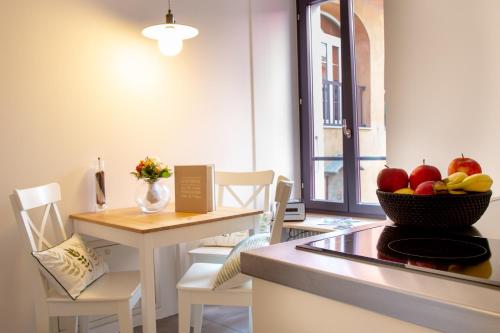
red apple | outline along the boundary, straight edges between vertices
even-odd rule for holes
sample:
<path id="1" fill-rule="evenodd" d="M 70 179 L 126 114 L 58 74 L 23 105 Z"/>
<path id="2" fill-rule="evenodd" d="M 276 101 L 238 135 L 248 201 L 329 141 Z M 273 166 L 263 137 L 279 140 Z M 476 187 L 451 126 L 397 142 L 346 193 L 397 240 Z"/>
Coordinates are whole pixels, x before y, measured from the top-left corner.
<path id="1" fill-rule="evenodd" d="M 462 155 L 462 156 L 454 159 L 451 161 L 448 167 L 448 175 L 450 175 L 456 172 L 463 172 L 470 176 L 471 175 L 479 173 L 483 173 L 481 167 L 478 162 L 471 158 L 465 158 L 463 154 Z"/>
<path id="2" fill-rule="evenodd" d="M 409 179 L 411 189 L 416 190 L 417 186 L 422 183 L 426 181 L 436 181 L 441 180 L 441 174 L 439 170 L 435 167 L 430 165 L 426 165 L 424 160 L 422 165 L 415 168 L 411 173 Z"/>
<path id="3" fill-rule="evenodd" d="M 390 168 L 387 166 L 379 172 L 377 179 L 377 185 L 379 190 L 387 192 L 395 192 L 395 191 L 408 186 L 408 175 L 406 171 L 402 169 L 394 168 Z"/>
<path id="4" fill-rule="evenodd" d="M 424 181 L 417 186 L 415 190 L 415 195 L 431 195 L 435 194 L 434 185 L 434 181 Z"/>

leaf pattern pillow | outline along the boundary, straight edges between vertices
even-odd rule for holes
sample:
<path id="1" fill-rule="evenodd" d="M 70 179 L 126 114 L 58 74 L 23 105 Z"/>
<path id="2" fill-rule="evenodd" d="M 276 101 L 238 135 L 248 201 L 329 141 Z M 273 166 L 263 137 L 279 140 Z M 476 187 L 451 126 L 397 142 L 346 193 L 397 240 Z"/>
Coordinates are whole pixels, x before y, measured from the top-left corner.
<path id="1" fill-rule="evenodd" d="M 78 234 L 74 234 L 73 236 L 55 247 L 42 251 L 32 252 L 32 254 L 39 264 L 42 272 L 59 292 L 67 295 L 74 300 L 92 283 L 107 272 L 107 266 L 102 257 L 96 254 L 94 250 L 85 243 Z"/>

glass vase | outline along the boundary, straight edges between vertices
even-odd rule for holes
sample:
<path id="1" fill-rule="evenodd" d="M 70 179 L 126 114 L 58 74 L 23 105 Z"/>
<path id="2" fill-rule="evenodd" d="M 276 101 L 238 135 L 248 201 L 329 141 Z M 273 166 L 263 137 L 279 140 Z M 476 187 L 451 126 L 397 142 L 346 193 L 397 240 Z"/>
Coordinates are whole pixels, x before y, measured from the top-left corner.
<path id="1" fill-rule="evenodd" d="M 138 206 L 143 212 L 148 213 L 153 213 L 158 212 L 162 210 L 167 206 L 170 201 L 171 197 L 170 191 L 168 187 L 160 181 L 151 181 L 140 179 L 138 182 L 135 195 L 135 200 Z"/>

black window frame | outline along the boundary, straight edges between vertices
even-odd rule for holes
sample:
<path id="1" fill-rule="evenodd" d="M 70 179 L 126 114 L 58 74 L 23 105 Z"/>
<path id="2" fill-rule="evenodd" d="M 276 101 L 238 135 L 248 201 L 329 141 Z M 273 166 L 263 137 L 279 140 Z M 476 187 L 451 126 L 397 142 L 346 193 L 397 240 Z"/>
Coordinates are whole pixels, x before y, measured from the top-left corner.
<path id="1" fill-rule="evenodd" d="M 359 165 L 356 160 L 356 153 L 359 149 L 359 132 L 353 124 L 359 124 L 356 99 L 357 89 L 355 77 L 354 13 L 353 0 L 340 0 L 340 32 L 342 42 L 341 46 L 342 90 L 342 114 L 352 134 L 350 140 L 343 136 L 343 157 L 314 157 L 313 138 L 313 116 L 312 83 L 310 70 L 311 58 L 311 50 L 309 46 L 308 29 L 308 7 L 329 0 L 297 0 L 297 10 L 298 24 L 297 28 L 298 48 L 300 115 L 300 133 L 302 197 L 308 212 L 325 212 L 343 215 L 385 218 L 385 215 L 379 204 L 363 204 L 359 202 L 357 186 L 359 185 Z M 317 200 L 312 200 L 314 191 L 314 162 L 324 160 L 337 160 L 343 160 L 343 187 L 344 198 L 343 202 L 337 202 Z"/>

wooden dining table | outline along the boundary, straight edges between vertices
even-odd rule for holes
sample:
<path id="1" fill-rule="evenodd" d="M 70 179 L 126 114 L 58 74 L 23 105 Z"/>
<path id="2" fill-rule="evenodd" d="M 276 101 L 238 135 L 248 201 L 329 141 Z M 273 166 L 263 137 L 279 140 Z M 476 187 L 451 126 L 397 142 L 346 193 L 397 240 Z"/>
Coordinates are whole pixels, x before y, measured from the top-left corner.
<path id="1" fill-rule="evenodd" d="M 162 212 L 145 214 L 137 208 L 128 208 L 108 210 L 100 212 L 81 213 L 69 215 L 73 220 L 75 232 L 86 235 L 133 247 L 139 249 L 139 263 L 142 297 L 141 304 L 143 329 L 143 333 L 152 333 L 156 331 L 155 282 L 154 261 L 155 249 L 162 247 L 198 240 L 208 237 L 227 233 L 256 228 L 259 215 L 263 213 L 262 210 L 235 208 L 218 207 L 215 211 L 204 214 L 175 212 L 174 206 L 170 205 Z"/>

